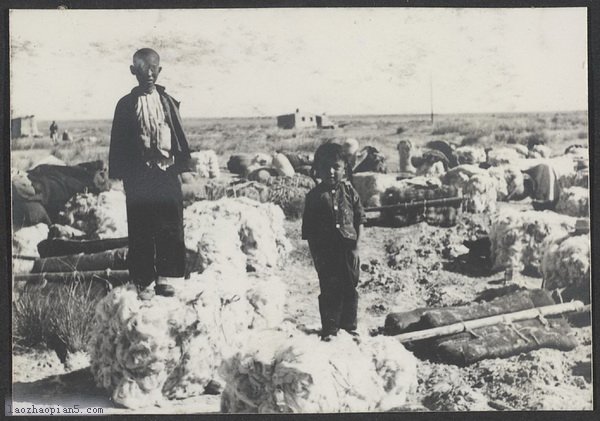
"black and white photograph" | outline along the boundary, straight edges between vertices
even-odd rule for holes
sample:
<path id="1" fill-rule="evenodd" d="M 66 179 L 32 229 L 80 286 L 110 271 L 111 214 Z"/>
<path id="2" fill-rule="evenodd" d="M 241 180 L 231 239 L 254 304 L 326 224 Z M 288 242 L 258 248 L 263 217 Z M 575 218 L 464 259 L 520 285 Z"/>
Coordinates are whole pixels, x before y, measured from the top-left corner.
<path id="1" fill-rule="evenodd" d="M 108 9 L 14 9 L 9 11 L 10 193 L 12 284 L 7 281 L 11 311 L 12 391 L 5 406 L 5 415 L 240 414 L 520 411 L 590 411 L 594 410 L 590 206 L 589 36 L 587 7 L 467 8 L 439 7 L 322 7 L 312 8 Z"/>

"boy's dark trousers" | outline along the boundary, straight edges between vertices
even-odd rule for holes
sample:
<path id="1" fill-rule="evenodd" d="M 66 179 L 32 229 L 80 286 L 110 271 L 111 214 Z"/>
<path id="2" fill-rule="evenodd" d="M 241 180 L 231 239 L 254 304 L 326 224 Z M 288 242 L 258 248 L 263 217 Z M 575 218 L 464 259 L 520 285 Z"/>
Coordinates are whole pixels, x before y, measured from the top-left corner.
<path id="1" fill-rule="evenodd" d="M 124 180 L 127 208 L 129 247 L 127 261 L 131 280 L 137 285 L 144 287 L 148 286 L 160 276 L 175 277 L 183 277 L 185 269 L 185 249 L 183 227 L 183 208 L 181 186 L 177 174 L 169 169 L 165 171 L 155 168 L 141 168 L 136 174 Z"/>
<path id="2" fill-rule="evenodd" d="M 356 242 L 344 239 L 340 237 L 325 243 L 318 241 L 311 241 L 311 251 L 315 265 L 318 274 L 321 294 L 319 296 L 319 308 L 321 319 L 323 335 L 335 334 L 340 328 L 349 331 L 357 330 L 357 313 L 358 295 L 356 288 L 359 278 L 359 257 L 356 250 Z"/>

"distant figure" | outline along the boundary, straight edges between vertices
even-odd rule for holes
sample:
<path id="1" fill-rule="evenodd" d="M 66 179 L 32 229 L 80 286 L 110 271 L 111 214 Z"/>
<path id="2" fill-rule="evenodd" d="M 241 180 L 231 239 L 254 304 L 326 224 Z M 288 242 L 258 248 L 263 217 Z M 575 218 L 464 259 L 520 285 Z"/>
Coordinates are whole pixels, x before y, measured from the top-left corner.
<path id="1" fill-rule="evenodd" d="M 72 141 L 72 137 L 70 133 L 66 129 L 63 131 L 62 140 L 65 141 Z"/>
<path id="2" fill-rule="evenodd" d="M 356 288 L 359 279 L 360 265 L 357 246 L 365 216 L 358 194 L 350 182 L 344 179 L 347 164 L 341 144 L 327 143 L 320 146 L 315 153 L 314 163 L 320 183 L 306 195 L 302 226 L 302 238 L 308 241 L 310 252 L 318 275 L 320 288 L 319 305 L 322 327 L 321 336 L 324 341 L 328 341 L 332 335 L 336 335 L 340 328 L 356 336 L 358 294 Z"/>
<path id="3" fill-rule="evenodd" d="M 155 84 L 161 70 L 159 54 L 152 49 L 144 48 L 135 52 L 130 70 L 137 79 L 139 85 L 117 103 L 112 127 L 109 154 L 109 178 L 122 179 L 126 196 L 129 248 L 127 262 L 131 279 L 138 289 L 140 299 L 147 300 L 154 295 L 173 296 L 175 291 L 169 283 L 170 279 L 183 278 L 185 271 L 185 252 L 183 222 L 183 199 L 179 174 L 191 170 L 191 156 L 179 113 L 179 103 L 165 92 L 165 88 Z M 149 286 L 155 281 L 154 290 Z"/>
<path id="4" fill-rule="evenodd" d="M 55 121 L 53 121 L 49 128 L 50 134 L 53 144 L 56 144 L 58 140 L 58 126 Z"/>

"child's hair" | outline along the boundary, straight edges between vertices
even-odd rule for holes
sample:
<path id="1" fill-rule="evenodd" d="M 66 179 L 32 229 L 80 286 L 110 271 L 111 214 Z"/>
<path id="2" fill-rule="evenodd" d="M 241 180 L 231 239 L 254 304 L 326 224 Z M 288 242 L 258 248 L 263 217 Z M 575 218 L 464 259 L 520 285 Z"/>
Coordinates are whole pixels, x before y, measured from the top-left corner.
<path id="1" fill-rule="evenodd" d="M 313 168 L 316 169 L 324 163 L 331 163 L 340 160 L 346 163 L 346 158 L 342 146 L 338 144 L 334 143 L 325 143 L 318 147 L 314 155 Z"/>

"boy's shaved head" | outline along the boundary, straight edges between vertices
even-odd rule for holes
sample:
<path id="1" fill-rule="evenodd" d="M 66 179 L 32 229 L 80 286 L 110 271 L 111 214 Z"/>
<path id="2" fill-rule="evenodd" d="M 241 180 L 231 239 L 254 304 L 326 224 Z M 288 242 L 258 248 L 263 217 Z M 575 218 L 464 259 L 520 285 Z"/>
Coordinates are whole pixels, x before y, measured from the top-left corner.
<path id="1" fill-rule="evenodd" d="M 151 56 L 155 56 L 158 61 L 160 61 L 160 57 L 158 53 L 154 50 L 150 48 L 143 48 L 136 51 L 133 56 L 133 62 L 135 63 L 136 59 L 144 59 Z"/>

